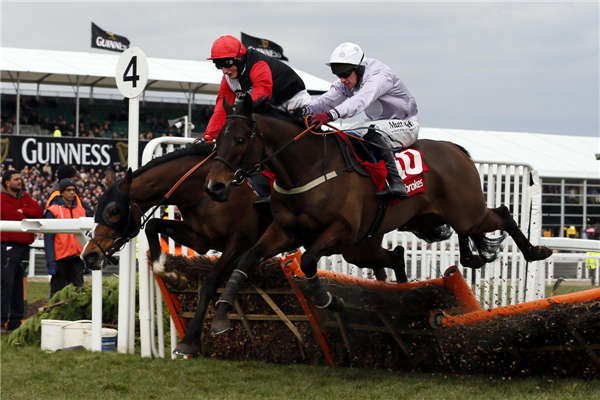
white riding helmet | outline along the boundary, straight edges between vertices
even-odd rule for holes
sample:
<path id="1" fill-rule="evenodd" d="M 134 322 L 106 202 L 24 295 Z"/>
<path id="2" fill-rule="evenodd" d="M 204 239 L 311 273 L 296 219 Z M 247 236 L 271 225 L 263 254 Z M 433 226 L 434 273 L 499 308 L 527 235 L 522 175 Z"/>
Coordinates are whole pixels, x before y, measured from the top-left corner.
<path id="1" fill-rule="evenodd" d="M 337 75 L 358 67 L 364 58 L 364 54 L 361 48 L 356 44 L 349 42 L 345 42 L 335 48 L 330 57 L 330 62 L 325 64 L 332 67 L 332 72 Z"/>

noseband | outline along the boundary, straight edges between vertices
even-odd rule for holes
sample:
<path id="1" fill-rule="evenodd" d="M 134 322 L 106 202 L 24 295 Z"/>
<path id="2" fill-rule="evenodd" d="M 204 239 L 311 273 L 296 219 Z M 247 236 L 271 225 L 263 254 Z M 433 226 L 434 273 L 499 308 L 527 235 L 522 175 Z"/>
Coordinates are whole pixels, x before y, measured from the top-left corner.
<path id="1" fill-rule="evenodd" d="M 264 162 L 262 162 L 249 169 L 246 169 L 246 164 L 252 147 L 257 134 L 256 128 L 257 122 L 254 117 L 248 117 L 244 115 L 228 115 L 225 119 L 243 119 L 253 122 L 250 138 L 250 143 L 246 150 L 243 160 L 240 167 L 236 168 L 229 162 L 221 157 L 215 157 L 214 161 L 218 161 L 224 164 L 235 173 L 233 179 L 228 186 L 238 186 L 242 184 L 246 178 L 259 171 Z M 262 140 L 264 145 L 264 138 L 262 138 L 262 134 L 258 132 Z"/>
<path id="2" fill-rule="evenodd" d="M 99 200 L 94 218 L 95 223 L 106 227 L 120 234 L 120 238 L 113 235 L 107 235 L 93 232 L 89 236 L 90 240 L 98 247 L 103 254 L 103 257 L 112 263 L 116 265 L 116 258 L 108 255 L 108 252 L 121 250 L 127 243 L 139 233 L 146 221 L 139 226 L 135 220 L 132 211 L 132 205 L 135 206 L 142 216 L 144 214 L 138 206 L 130 201 L 130 190 L 125 194 L 120 193 L 117 182 L 108 189 Z M 121 211 L 121 218 L 117 221 L 111 221 L 105 211 L 113 206 L 117 208 Z M 105 237 L 113 241 L 112 245 L 108 250 L 104 250 L 95 239 L 95 236 Z M 128 203 L 128 207 L 123 205 Z M 119 240 L 123 242 L 117 244 Z"/>

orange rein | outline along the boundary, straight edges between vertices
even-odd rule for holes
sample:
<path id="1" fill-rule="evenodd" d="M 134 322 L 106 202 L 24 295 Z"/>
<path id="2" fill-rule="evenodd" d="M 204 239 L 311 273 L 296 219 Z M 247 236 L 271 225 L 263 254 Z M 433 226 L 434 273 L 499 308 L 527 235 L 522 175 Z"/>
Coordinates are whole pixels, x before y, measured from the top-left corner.
<path id="1" fill-rule="evenodd" d="M 192 168 L 181 178 L 179 180 L 169 191 L 165 196 L 167 200 L 177 188 L 196 170 L 201 166 L 217 152 L 213 151 L 210 155 L 196 165 Z M 208 142 L 206 143 L 210 143 L 212 142 Z"/>
<path id="2" fill-rule="evenodd" d="M 356 136 L 350 134 L 345 131 L 341 130 L 336 127 L 329 124 L 323 124 L 334 130 L 332 131 L 320 132 L 316 132 L 311 129 L 317 124 L 309 125 L 309 118 L 313 117 L 312 115 L 308 115 L 304 117 L 304 122 L 307 129 L 294 138 L 294 141 L 296 141 L 306 134 L 308 131 L 316 135 L 327 135 L 336 132 L 343 134 L 348 137 L 362 141 L 365 140 L 361 137 Z"/>

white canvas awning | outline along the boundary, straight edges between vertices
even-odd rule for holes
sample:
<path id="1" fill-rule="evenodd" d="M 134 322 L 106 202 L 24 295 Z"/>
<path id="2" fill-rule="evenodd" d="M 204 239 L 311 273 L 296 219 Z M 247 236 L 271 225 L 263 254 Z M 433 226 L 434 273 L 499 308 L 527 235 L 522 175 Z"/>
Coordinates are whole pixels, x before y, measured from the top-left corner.
<path id="1" fill-rule="evenodd" d="M 1 47 L 0 51 L 2 56 L 0 65 L 2 82 L 17 82 L 17 72 L 19 83 L 28 83 L 52 85 L 66 85 L 75 86 L 78 78 L 80 86 L 86 86 L 108 88 L 116 88 L 115 73 L 119 54 L 108 54 L 47 50 L 13 48 Z M 179 60 L 156 58 L 148 58 L 149 70 L 149 78 L 146 90 L 208 94 L 216 94 L 223 76 L 221 71 L 216 69 L 211 61 L 201 61 Z M 317 94 L 328 90 L 331 83 L 322 79 L 295 69 L 304 82 L 310 93 Z"/>
<path id="2" fill-rule="evenodd" d="M 534 133 L 483 131 L 431 128 L 420 128 L 419 139 L 445 140 L 461 145 L 470 152 L 473 159 L 487 162 L 508 163 L 525 163 L 530 165 L 538 171 L 540 177 L 587 179 L 600 179 L 600 161 L 596 160 L 596 154 L 600 153 L 600 138 L 596 137 L 543 134 Z"/>

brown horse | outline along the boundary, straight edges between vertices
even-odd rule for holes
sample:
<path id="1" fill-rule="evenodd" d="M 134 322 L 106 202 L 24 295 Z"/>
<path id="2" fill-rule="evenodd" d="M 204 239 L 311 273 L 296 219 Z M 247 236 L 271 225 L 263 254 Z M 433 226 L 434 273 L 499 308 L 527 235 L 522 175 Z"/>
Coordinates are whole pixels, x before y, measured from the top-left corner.
<path id="1" fill-rule="evenodd" d="M 228 313 L 246 277 L 246 272 L 256 263 L 282 252 L 304 245 L 307 250 L 302 256 L 301 269 L 307 277 L 311 294 L 317 306 L 335 311 L 343 310 L 343 301 L 331 295 L 321 286 L 317 274 L 317 262 L 323 255 L 342 254 L 347 261 L 363 268 L 387 267 L 403 253 L 397 249 L 393 252 L 380 248 L 382 234 L 396 229 L 420 233 L 425 236 L 448 223 L 459 235 L 460 259 L 463 266 L 477 268 L 496 258 L 502 238 L 488 240 L 483 233 L 501 230 L 511 235 L 527 261 L 545 259 L 552 253 L 549 249 L 532 245 L 522 233 L 505 206 L 490 210 L 486 205 L 477 169 L 466 151 L 452 142 L 419 140 L 411 147 L 421 151 L 429 170 L 423 174 L 427 190 L 389 207 L 381 225 L 366 242 L 361 242 L 368 234 L 378 208 L 378 201 L 374 196 L 376 189 L 370 178 L 354 173 L 342 173 L 309 190 L 288 194 L 272 190 L 271 209 L 274 221 L 256 244 L 243 256 L 220 299 L 217 312 L 211 328 L 215 335 L 229 328 Z M 298 137 L 304 128 L 289 117 L 260 101 L 253 105 L 252 101 L 244 101 L 235 111 L 226 103 L 227 121 L 217 140 L 217 156 L 207 177 L 205 189 L 215 201 L 227 201 L 234 184 L 245 176 L 255 164 L 265 164 L 276 174 L 276 185 L 285 190 L 304 187 L 330 171 L 342 171 L 346 165 L 343 156 L 332 135 L 306 135 Z M 403 259 L 395 268 L 399 282 L 406 281 Z M 474 242 L 480 255 L 473 255 L 469 238 Z"/>
<path id="2" fill-rule="evenodd" d="M 164 268 L 166 256 L 161 252 L 159 234 L 164 234 L 172 238 L 178 243 L 189 247 L 202 254 L 211 249 L 221 251 L 222 255 L 214 268 L 205 279 L 200 291 L 198 306 L 184 337 L 173 352 L 178 355 L 196 355 L 195 341 L 201 334 L 208 303 L 215 294 L 220 283 L 228 276 L 241 257 L 257 240 L 272 220 L 268 207 L 253 205 L 260 198 L 249 181 L 240 187 L 229 203 L 216 203 L 201 190 L 211 164 L 205 163 L 188 177 L 172 194 L 163 205 L 177 205 L 182 217 L 182 221 L 154 218 L 147 221 L 146 230 L 150 251 L 150 259 L 153 271 L 173 287 L 181 289 L 187 284 L 185 278 L 176 271 L 167 272 Z M 99 199 L 95 217 L 96 226 L 81 256 L 90 269 L 101 269 L 116 250 L 138 234 L 143 214 L 159 203 L 182 176 L 210 154 L 213 146 L 197 144 L 156 158 L 133 173 L 129 170 L 123 179 L 115 182 L 113 171 L 108 172 L 106 179 L 109 187 Z"/>

